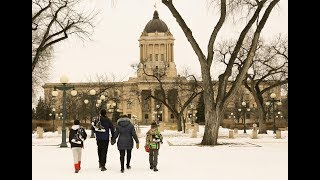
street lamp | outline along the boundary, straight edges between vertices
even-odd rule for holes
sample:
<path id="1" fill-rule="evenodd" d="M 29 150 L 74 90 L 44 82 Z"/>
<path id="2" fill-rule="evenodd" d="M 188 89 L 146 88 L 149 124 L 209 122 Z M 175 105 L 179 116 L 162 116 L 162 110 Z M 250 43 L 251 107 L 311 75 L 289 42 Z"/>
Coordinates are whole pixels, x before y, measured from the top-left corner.
<path id="1" fill-rule="evenodd" d="M 68 147 L 66 141 L 66 135 L 65 120 L 67 116 L 66 115 L 66 91 L 72 88 L 71 95 L 74 96 L 78 93 L 77 92 L 74 88 L 74 86 L 67 86 L 67 84 L 69 80 L 67 76 L 66 75 L 62 75 L 60 78 L 60 82 L 62 83 L 62 86 L 54 86 L 54 90 L 52 92 L 52 96 L 56 97 L 57 95 L 58 97 L 58 93 L 57 89 L 63 91 L 63 113 L 62 120 L 63 118 L 62 129 L 62 141 L 60 145 L 60 147 Z"/>
<path id="2" fill-rule="evenodd" d="M 229 117 L 234 121 L 236 121 L 236 117 L 233 112 L 231 112 Z"/>
<path id="3" fill-rule="evenodd" d="M 53 133 L 55 128 L 54 122 L 55 118 L 55 108 L 52 108 L 52 113 L 53 117 L 52 122 L 53 120 Z"/>
<path id="4" fill-rule="evenodd" d="M 244 124 L 244 133 L 246 133 L 246 121 L 245 123 L 246 117 L 246 112 L 250 112 L 250 108 L 247 108 L 246 106 L 246 102 L 242 102 L 241 105 L 242 105 L 238 110 L 240 113 L 242 111 L 243 112 L 244 122 L 243 120 Z"/>
<path id="5" fill-rule="evenodd" d="M 117 118 L 117 114 L 119 111 L 118 107 L 117 109 L 117 104 L 118 103 L 114 102 L 111 104 L 107 104 L 107 105 L 109 108 L 108 112 L 109 111 L 111 114 L 112 112 L 112 122 L 116 122 Z"/>
<path id="6" fill-rule="evenodd" d="M 159 124 L 160 118 L 160 114 L 162 114 L 162 111 L 160 111 L 160 107 L 161 107 L 158 103 L 155 108 L 156 111 L 152 112 L 154 113 L 156 123 Z"/>
<path id="7" fill-rule="evenodd" d="M 190 114 L 189 117 L 189 118 L 191 121 L 191 126 L 194 126 L 194 123 L 197 118 L 196 114 L 197 112 L 197 111 L 193 104 L 190 105 L 190 110 L 188 110 L 188 114 Z"/>
<path id="8" fill-rule="evenodd" d="M 91 105 L 90 118 L 91 122 L 90 124 L 92 124 L 92 123 L 94 120 L 93 121 L 94 102 L 96 92 L 95 89 L 91 89 L 89 92 L 91 99 Z M 91 134 L 90 138 L 95 138 L 94 132 L 94 128 L 92 126 L 91 130 Z"/>
<path id="9" fill-rule="evenodd" d="M 275 93 L 271 93 L 270 96 L 271 99 L 269 100 L 272 106 L 273 116 L 273 132 L 275 135 L 276 131 L 275 116 L 276 116 L 275 113 L 276 115 L 275 110 L 275 104 L 276 102 L 278 106 L 281 106 L 282 104 L 280 100 L 276 99 L 274 98 L 276 98 L 276 94 Z"/>
<path id="10" fill-rule="evenodd" d="M 106 99 L 105 95 L 101 95 L 100 98 L 100 102 L 101 100 L 100 104 L 101 106 L 100 107 L 100 111 L 102 109 L 106 109 L 105 105 L 106 107 L 106 103 L 105 99 Z"/>
<path id="11" fill-rule="evenodd" d="M 52 114 L 53 113 L 49 113 L 49 117 L 51 118 Z M 53 128 L 53 133 L 54 131 L 54 126 Z"/>

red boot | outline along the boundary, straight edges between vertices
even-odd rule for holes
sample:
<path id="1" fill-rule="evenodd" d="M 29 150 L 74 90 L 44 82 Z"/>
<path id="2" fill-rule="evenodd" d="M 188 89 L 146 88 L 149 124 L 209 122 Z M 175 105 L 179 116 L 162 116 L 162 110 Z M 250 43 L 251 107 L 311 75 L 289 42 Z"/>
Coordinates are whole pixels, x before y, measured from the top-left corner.
<path id="1" fill-rule="evenodd" d="M 75 169 L 75 173 L 78 173 L 79 171 L 79 163 L 75 164 L 74 165 Z"/>

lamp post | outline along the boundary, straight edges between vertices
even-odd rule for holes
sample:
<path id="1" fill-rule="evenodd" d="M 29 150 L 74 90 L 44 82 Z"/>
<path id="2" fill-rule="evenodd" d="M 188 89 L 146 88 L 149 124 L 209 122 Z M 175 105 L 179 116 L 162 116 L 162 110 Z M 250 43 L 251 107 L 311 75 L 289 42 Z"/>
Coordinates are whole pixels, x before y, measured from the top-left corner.
<path id="1" fill-rule="evenodd" d="M 249 112 L 250 110 L 251 109 L 246 107 L 246 102 L 242 102 L 241 105 L 242 105 L 238 110 L 240 113 L 242 111 L 243 112 L 244 122 L 243 120 L 244 124 L 244 133 L 246 133 L 246 121 L 245 123 L 246 117 L 246 112 Z"/>
<path id="2" fill-rule="evenodd" d="M 197 112 L 197 111 L 193 104 L 190 105 L 190 111 L 189 109 L 188 114 L 191 114 L 189 117 L 191 121 L 191 126 L 194 126 L 194 123 L 197 118 L 196 114 Z"/>
<path id="3" fill-rule="evenodd" d="M 62 127 L 62 141 L 60 145 L 60 147 L 68 147 L 66 141 L 66 135 L 65 120 L 67 116 L 66 115 L 66 91 L 72 88 L 71 95 L 74 96 L 78 93 L 77 92 L 74 88 L 74 86 L 67 86 L 67 84 L 69 80 L 67 76 L 66 75 L 62 75 L 60 78 L 60 82 L 62 83 L 62 86 L 54 86 L 54 90 L 52 92 L 52 96 L 56 97 L 58 95 L 58 91 L 55 89 L 62 90 L 63 92 L 63 113 L 62 120 L 63 118 Z"/>
<path id="4" fill-rule="evenodd" d="M 162 111 L 160 111 L 160 107 L 161 107 L 158 103 L 155 108 L 155 111 L 153 111 L 153 115 L 154 113 L 153 117 L 155 117 L 155 121 L 158 125 L 160 121 L 160 114 L 162 114 Z"/>
<path id="5" fill-rule="evenodd" d="M 236 121 L 236 118 L 233 112 L 230 113 L 230 118 L 234 121 Z"/>
<path id="6" fill-rule="evenodd" d="M 51 118 L 52 114 L 53 113 L 49 113 L 49 117 Z M 54 132 L 54 126 L 52 131 Z"/>
<path id="7" fill-rule="evenodd" d="M 106 109 L 106 103 L 105 99 L 106 99 L 105 95 L 101 95 L 100 98 L 101 102 L 98 104 L 102 105 L 100 107 L 100 111 L 102 109 Z"/>
<path id="8" fill-rule="evenodd" d="M 94 102 L 96 92 L 95 89 L 91 89 L 89 92 L 91 99 L 91 105 L 90 118 L 91 124 L 94 120 L 93 121 Z M 91 129 L 91 134 L 90 138 L 95 138 L 93 127 Z"/>
<path id="9" fill-rule="evenodd" d="M 116 122 L 117 117 L 116 113 L 118 112 L 117 103 L 115 102 L 111 103 L 113 104 L 108 104 L 106 105 L 110 108 L 109 109 L 108 111 L 112 113 L 112 122 Z"/>
<path id="10" fill-rule="evenodd" d="M 53 133 L 55 128 L 54 122 L 55 120 L 55 108 L 52 108 L 52 112 L 53 118 L 52 116 L 53 120 L 52 118 L 53 126 Z"/>
<path id="11" fill-rule="evenodd" d="M 87 116 L 87 112 L 86 114 L 87 110 L 87 105 L 89 102 L 90 101 L 86 99 L 84 100 L 85 108 L 85 112 L 84 110 L 85 114 L 84 112 L 85 116 L 84 114 L 85 123 L 86 125 Z"/>
<path id="12" fill-rule="evenodd" d="M 276 99 L 276 95 L 275 93 L 271 93 L 270 96 L 271 99 L 269 100 L 272 106 L 273 116 L 273 132 L 275 135 L 276 131 L 275 116 L 276 116 L 275 113 L 276 115 L 275 110 L 276 112 L 275 107 L 275 103 L 277 103 L 277 105 L 281 106 L 282 104 L 280 100 Z"/>
<path id="13" fill-rule="evenodd" d="M 270 118 L 269 119 L 270 115 L 270 109 L 271 103 L 269 102 L 264 103 L 266 104 L 267 113 L 266 116 L 266 120 L 267 122 Z"/>
<path id="14" fill-rule="evenodd" d="M 137 121 L 137 116 L 136 115 L 132 115 L 133 123 L 134 126 L 136 131 L 137 132 L 139 128 L 139 125 Z"/>

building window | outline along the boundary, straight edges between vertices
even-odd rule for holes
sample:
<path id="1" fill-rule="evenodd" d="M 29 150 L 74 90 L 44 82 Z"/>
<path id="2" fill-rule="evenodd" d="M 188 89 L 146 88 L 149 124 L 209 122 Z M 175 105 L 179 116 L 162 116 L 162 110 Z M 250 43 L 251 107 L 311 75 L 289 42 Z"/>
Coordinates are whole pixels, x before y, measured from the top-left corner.
<path id="1" fill-rule="evenodd" d="M 131 114 L 127 114 L 128 118 L 131 119 Z"/>
<path id="2" fill-rule="evenodd" d="M 150 54 L 150 61 L 152 61 L 152 54 Z"/>
<path id="3" fill-rule="evenodd" d="M 148 100 L 144 100 L 144 104 L 142 105 L 144 105 L 144 109 L 147 110 L 148 110 L 150 106 L 149 107 L 149 103 Z"/>
<path id="4" fill-rule="evenodd" d="M 174 115 L 172 113 L 170 116 L 171 119 L 174 119 Z"/>
<path id="5" fill-rule="evenodd" d="M 158 54 L 155 54 L 155 61 L 158 61 Z"/>
<path id="6" fill-rule="evenodd" d="M 149 114 L 145 114 L 145 119 L 149 119 Z"/>
<path id="7" fill-rule="evenodd" d="M 161 61 L 164 61 L 164 54 L 161 54 Z"/>
<path id="8" fill-rule="evenodd" d="M 132 102 L 131 101 L 127 101 L 127 109 L 131 109 L 132 107 Z"/>

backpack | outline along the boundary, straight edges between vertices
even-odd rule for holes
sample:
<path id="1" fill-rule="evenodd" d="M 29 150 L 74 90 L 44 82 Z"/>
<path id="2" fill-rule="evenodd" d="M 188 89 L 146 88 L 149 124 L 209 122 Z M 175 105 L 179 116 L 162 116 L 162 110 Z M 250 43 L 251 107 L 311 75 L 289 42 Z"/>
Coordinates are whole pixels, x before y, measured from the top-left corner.
<path id="1" fill-rule="evenodd" d="M 72 142 L 77 144 L 81 144 L 83 140 L 84 141 L 86 138 L 86 133 L 84 132 L 85 130 L 81 127 L 77 129 L 75 134 L 74 135 L 72 139 Z"/>

